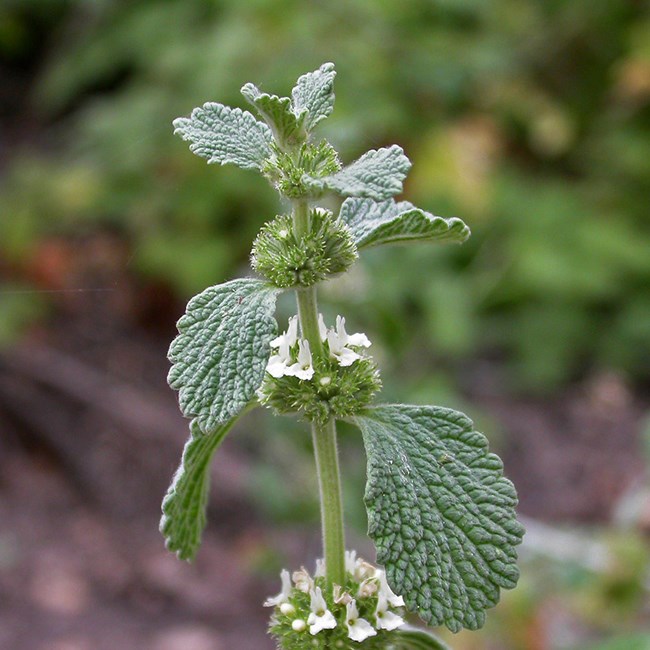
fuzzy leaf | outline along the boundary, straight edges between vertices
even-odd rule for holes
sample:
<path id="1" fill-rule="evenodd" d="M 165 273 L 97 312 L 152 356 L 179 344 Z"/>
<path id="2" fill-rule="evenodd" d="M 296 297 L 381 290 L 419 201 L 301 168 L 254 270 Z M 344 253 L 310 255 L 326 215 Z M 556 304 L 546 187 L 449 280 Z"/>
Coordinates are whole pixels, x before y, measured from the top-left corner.
<path id="1" fill-rule="evenodd" d="M 189 300 L 185 314 L 177 323 L 179 334 L 171 344 L 168 357 L 172 364 L 168 377 L 169 386 L 179 391 L 180 408 L 185 416 L 195 418 L 200 429 L 207 434 L 241 411 L 260 385 L 270 353 L 269 343 L 276 333 L 277 325 L 273 316 L 278 289 L 256 279 L 239 279 L 211 287 Z"/>
<path id="2" fill-rule="evenodd" d="M 193 560 L 200 545 L 202 532 L 206 523 L 206 509 L 209 491 L 209 466 L 215 451 L 235 422 L 235 417 L 220 426 L 209 434 L 204 434 L 194 419 L 190 424 L 190 437 L 184 447 L 181 463 L 176 472 L 162 504 L 162 516 L 160 522 L 160 530 L 165 538 L 167 548 L 183 560 Z"/>
<path id="3" fill-rule="evenodd" d="M 208 102 L 201 107 L 195 108 L 189 118 L 182 117 L 173 120 L 174 132 L 190 143 L 190 151 L 207 159 L 208 163 L 233 164 L 245 169 L 260 169 L 265 160 L 270 157 L 273 138 L 270 129 L 251 114 L 238 108 L 231 108 L 218 103 Z"/>
<path id="4" fill-rule="evenodd" d="M 311 190 L 320 191 L 327 189 L 334 191 L 342 195 L 368 198 L 380 201 L 389 198 L 402 191 L 402 184 L 411 165 L 410 161 L 404 154 L 402 148 L 397 145 L 391 147 L 368 151 L 353 163 L 334 174 L 321 178 L 306 178 L 306 184 Z"/>
<path id="5" fill-rule="evenodd" d="M 462 243 L 470 236 L 470 228 L 459 218 L 453 217 L 448 219 L 433 215 L 412 205 L 408 202 L 396 202 L 391 199 L 378 203 L 370 199 L 349 198 L 344 201 L 339 216 L 350 228 L 358 248 L 374 246 L 383 244 L 419 241 L 429 241 Z"/>
<path id="6" fill-rule="evenodd" d="M 301 76 L 292 91 L 293 109 L 296 115 L 300 115 L 303 111 L 307 111 L 305 127 L 310 132 L 321 121 L 330 115 L 333 109 L 334 101 L 333 84 L 336 74 L 333 63 L 324 63 L 319 69 Z"/>
<path id="7" fill-rule="evenodd" d="M 516 547 L 521 541 L 524 532 L 515 515 L 517 496 L 512 483 L 503 476 L 501 459 L 488 452 L 487 440 L 462 413 L 440 407 L 400 405 L 385 405 L 367 410 L 355 420 L 362 432 L 368 459 L 368 479 L 365 496 L 369 519 L 369 534 L 376 544 L 378 562 L 385 566 L 388 580 L 395 592 L 404 598 L 407 608 L 418 613 L 431 626 L 444 624 L 455 633 L 462 628 L 477 629 L 484 624 L 485 610 L 498 602 L 501 588 L 513 588 L 517 583 Z"/>
<path id="8" fill-rule="evenodd" d="M 241 92 L 244 96 L 255 108 L 271 129 L 276 140 L 281 145 L 294 145 L 306 139 L 305 123 L 308 113 L 306 109 L 297 114 L 293 112 L 290 98 L 263 93 L 251 82 L 242 87 Z"/>
<path id="9" fill-rule="evenodd" d="M 429 632 L 414 628 L 401 628 L 392 633 L 390 640 L 391 646 L 394 650 L 450 650 L 449 646 L 437 637 Z"/>

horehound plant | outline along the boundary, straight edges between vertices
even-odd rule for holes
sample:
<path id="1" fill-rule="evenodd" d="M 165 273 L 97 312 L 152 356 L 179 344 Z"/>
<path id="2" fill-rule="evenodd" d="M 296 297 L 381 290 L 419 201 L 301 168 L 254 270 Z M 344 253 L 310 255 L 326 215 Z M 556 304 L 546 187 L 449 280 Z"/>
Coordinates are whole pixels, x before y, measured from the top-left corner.
<path id="1" fill-rule="evenodd" d="M 441 648 L 445 645 L 432 634 L 404 625 L 406 612 L 416 612 L 429 626 L 446 626 L 453 631 L 482 627 L 486 610 L 498 602 L 501 588 L 512 589 L 517 583 L 516 549 L 524 532 L 515 515 L 516 491 L 503 474 L 502 460 L 488 451 L 487 440 L 464 414 L 443 407 L 372 403 L 380 387 L 379 370 L 368 352 L 371 342 L 364 333 L 349 334 L 343 316 L 327 324 L 317 308 L 318 283 L 348 271 L 363 249 L 395 243 L 464 242 L 471 232 L 459 218 L 441 218 L 393 197 L 399 193 L 411 163 L 398 145 L 369 151 L 346 167 L 330 143 L 313 137 L 314 128 L 333 111 L 335 66 L 328 63 L 299 78 L 289 97 L 270 96 L 248 82 L 240 91 L 259 115 L 211 102 L 174 121 L 175 132 L 190 143 L 190 150 L 210 163 L 231 164 L 263 173 L 291 209 L 265 224 L 252 245 L 251 266 L 263 279 L 243 278 L 212 286 L 190 300 L 170 349 L 169 385 L 179 392 L 180 409 L 192 421 L 181 464 L 163 502 L 161 529 L 169 549 L 186 561 L 195 557 L 205 523 L 211 457 L 239 416 L 261 404 L 277 414 L 293 414 L 310 423 L 319 485 L 324 558 L 315 562 L 315 570 L 282 571 L 282 590 L 263 604 L 273 608 L 269 630 L 280 648 Z M 337 420 L 349 421 L 360 429 L 367 454 L 367 487 L 368 533 L 376 545 L 378 568 L 356 557 L 355 551 L 346 551 L 336 433 Z M 290 289 L 296 294 L 297 312 L 279 336 L 274 314 L 277 295 Z M 331 192 L 346 197 L 337 215 L 315 203 Z"/>

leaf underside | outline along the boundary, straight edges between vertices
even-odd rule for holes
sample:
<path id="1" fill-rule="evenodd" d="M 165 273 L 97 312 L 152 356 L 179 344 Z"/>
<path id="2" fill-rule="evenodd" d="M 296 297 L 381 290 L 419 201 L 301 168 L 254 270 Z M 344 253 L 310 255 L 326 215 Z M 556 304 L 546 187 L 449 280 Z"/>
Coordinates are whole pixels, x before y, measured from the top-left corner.
<path id="1" fill-rule="evenodd" d="M 245 169 L 261 169 L 266 159 L 270 157 L 273 138 L 271 131 L 267 125 L 259 121 L 250 113 L 237 108 L 231 108 L 215 102 L 209 102 L 193 110 L 189 118 L 178 118 L 173 121 L 174 132 L 190 143 L 190 150 L 195 154 L 207 159 L 208 163 L 233 164 Z"/>
<path id="2" fill-rule="evenodd" d="M 391 643 L 393 650 L 450 650 L 449 646 L 437 637 L 426 631 L 413 628 L 408 629 L 402 628 L 393 633 L 391 639 Z"/>
<path id="3" fill-rule="evenodd" d="M 411 164 L 408 158 L 404 155 L 402 148 L 396 144 L 386 148 L 368 151 L 355 161 L 335 174 L 321 178 L 309 178 L 305 179 L 308 186 L 314 190 L 331 190 L 345 196 L 351 196 L 367 198 L 379 201 L 387 199 L 401 192 L 403 188 L 403 181 L 409 171 Z"/>
<path id="4" fill-rule="evenodd" d="M 202 431 L 208 433 L 241 411 L 253 396 L 261 383 L 270 352 L 269 342 L 277 333 L 277 325 L 273 316 L 278 289 L 256 279 L 239 279 L 211 287 L 189 300 L 185 314 L 177 323 L 179 334 L 171 344 L 168 357 L 172 364 L 168 377 L 169 386 L 179 391 L 179 402 L 181 410 L 186 417 L 194 418 Z"/>
<path id="5" fill-rule="evenodd" d="M 307 114 L 305 127 L 309 132 L 321 121 L 330 115 L 333 109 L 335 97 L 333 91 L 333 84 L 336 74 L 333 63 L 324 63 L 319 69 L 301 76 L 297 81 L 291 93 L 294 112 L 299 115 L 305 110 Z"/>
<path id="6" fill-rule="evenodd" d="M 368 479 L 365 496 L 369 523 L 369 534 L 376 544 L 378 561 L 385 566 L 389 584 L 404 598 L 407 608 L 418 613 L 430 626 L 445 625 L 455 633 L 462 628 L 477 629 L 484 624 L 485 610 L 498 602 L 501 588 L 514 588 L 518 579 L 516 548 L 523 536 L 523 528 L 516 520 L 517 495 L 511 482 L 503 477 L 501 459 L 488 452 L 487 440 L 462 413 L 440 407 L 396 405 L 383 405 L 366 411 L 355 420 L 362 432 L 368 459 Z"/>
<path id="7" fill-rule="evenodd" d="M 209 491 L 209 472 L 210 462 L 216 450 L 236 420 L 234 417 L 209 434 L 203 433 L 195 420 L 190 423 L 190 437 L 184 447 L 181 463 L 176 472 L 162 504 L 162 517 L 160 521 L 160 530 L 165 538 L 167 548 L 183 560 L 193 560 L 200 545 L 202 532 L 206 524 L 206 509 Z"/>
<path id="8" fill-rule="evenodd" d="M 384 244 L 418 241 L 429 241 L 462 243 L 470 236 L 470 230 L 460 218 L 453 217 L 448 219 L 433 215 L 412 205 L 408 202 L 396 202 L 391 199 L 378 203 L 372 200 L 357 198 L 347 198 L 341 207 L 340 217 L 350 228 L 358 248 L 362 248 Z"/>

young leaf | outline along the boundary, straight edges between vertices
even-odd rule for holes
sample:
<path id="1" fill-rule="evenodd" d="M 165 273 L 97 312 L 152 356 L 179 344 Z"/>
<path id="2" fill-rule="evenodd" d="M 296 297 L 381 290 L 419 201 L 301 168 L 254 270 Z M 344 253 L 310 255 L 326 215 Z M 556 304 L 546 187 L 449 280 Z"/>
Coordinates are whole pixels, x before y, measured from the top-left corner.
<path id="1" fill-rule="evenodd" d="M 273 316 L 278 289 L 256 279 L 238 279 L 219 285 L 210 287 L 190 300 L 185 314 L 177 323 L 179 333 L 170 346 L 168 357 L 173 364 L 168 375 L 169 386 L 179 391 L 179 403 L 184 416 L 195 418 L 200 429 L 207 434 L 242 410 L 260 385 L 270 353 L 269 343 L 276 333 L 277 325 Z"/>
<path id="2" fill-rule="evenodd" d="M 190 143 L 190 151 L 207 159 L 208 163 L 233 164 L 245 169 L 260 169 L 265 160 L 270 157 L 273 138 L 270 129 L 251 114 L 238 108 L 231 108 L 218 103 L 209 102 L 193 110 L 189 118 L 182 117 L 173 120 L 174 132 Z"/>
<path id="3" fill-rule="evenodd" d="M 255 108 L 271 129 L 276 140 L 281 146 L 287 145 L 291 146 L 306 140 L 305 121 L 308 115 L 307 109 L 297 114 L 293 112 L 290 98 L 262 93 L 253 83 L 247 83 L 241 89 L 241 93 Z"/>
<path id="4" fill-rule="evenodd" d="M 334 101 L 333 84 L 336 74 L 333 63 L 324 63 L 318 70 L 306 74 L 300 77 L 292 91 L 293 108 L 295 115 L 300 115 L 303 111 L 307 111 L 305 127 L 310 132 L 321 121 L 330 115 L 333 109 Z"/>
<path id="5" fill-rule="evenodd" d="M 408 202 L 396 202 L 392 199 L 378 203 L 372 200 L 357 198 L 348 198 L 342 203 L 340 217 L 350 228 L 358 248 L 394 243 L 417 241 L 430 241 L 462 243 L 470 236 L 470 230 L 460 218 L 453 217 L 448 219 L 433 215 L 414 206 Z"/>
<path id="6" fill-rule="evenodd" d="M 181 463 L 176 472 L 162 504 L 162 516 L 160 522 L 160 530 L 165 538 L 167 548 L 183 560 L 193 560 L 200 545 L 201 535 L 206 523 L 206 510 L 209 488 L 209 465 L 215 451 L 237 419 L 233 417 L 209 434 L 203 434 L 195 419 L 190 424 L 190 437 L 184 447 Z"/>
<path id="7" fill-rule="evenodd" d="M 368 479 L 365 496 L 369 519 L 369 534 L 377 546 L 377 560 L 385 566 L 388 580 L 395 592 L 402 595 L 408 608 L 419 613 L 426 622 L 434 626 L 444 624 L 455 633 L 462 628 L 477 629 L 484 624 L 485 610 L 498 602 L 501 588 L 514 588 L 517 582 L 516 547 L 521 541 L 524 532 L 515 515 L 517 496 L 512 483 L 502 476 L 502 463 L 497 456 L 488 452 L 487 440 L 462 413 L 440 407 L 401 405 L 384 405 L 367 410 L 355 419 L 362 432 L 368 459 Z"/>
<path id="8" fill-rule="evenodd" d="M 411 166 L 409 159 L 404 155 L 402 148 L 397 145 L 368 151 L 355 161 L 335 174 L 321 178 L 306 178 L 306 184 L 311 190 L 320 191 L 328 189 L 345 196 L 365 197 L 379 201 L 389 198 L 402 191 L 402 184 Z"/>
<path id="9" fill-rule="evenodd" d="M 394 650 L 450 650 L 449 646 L 437 637 L 429 632 L 414 628 L 401 628 L 393 632 L 391 636 L 391 643 Z"/>

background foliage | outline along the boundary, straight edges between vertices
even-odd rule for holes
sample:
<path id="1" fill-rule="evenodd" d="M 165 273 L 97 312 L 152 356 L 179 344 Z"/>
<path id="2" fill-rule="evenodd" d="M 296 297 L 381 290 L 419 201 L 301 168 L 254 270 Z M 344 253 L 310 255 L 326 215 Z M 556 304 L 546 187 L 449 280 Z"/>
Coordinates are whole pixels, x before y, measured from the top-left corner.
<path id="1" fill-rule="evenodd" d="M 16 67 L 32 66 L 37 79 L 34 92 L 15 119 L 27 129 L 47 125 L 47 146 L 27 146 L 9 161 L 0 198 L 0 245 L 7 258 L 21 262 L 47 237 L 100 225 L 122 231 L 133 243 L 133 267 L 141 274 L 165 280 L 184 296 L 234 275 L 246 262 L 254 232 L 277 211 L 273 192 L 255 175 L 227 167 L 215 173 L 170 135 L 170 121 L 209 99 L 244 106 L 238 87 L 249 78 L 268 90 L 286 91 L 300 72 L 330 59 L 337 63 L 337 105 L 324 130 L 349 160 L 370 147 L 400 142 L 415 164 L 405 192 L 410 201 L 443 216 L 460 215 L 473 227 L 473 238 L 461 248 L 377 251 L 369 270 L 359 271 L 360 317 L 371 332 L 380 330 L 384 344 L 404 353 L 408 347 L 432 349 L 440 363 L 453 365 L 473 355 L 502 358 L 515 385 L 549 390 L 593 368 L 615 368 L 640 381 L 650 378 L 650 274 L 648 196 L 650 185 L 650 20 L 646 3 L 597 0 L 538 2 L 532 0 L 367 2 L 296 3 L 291 0 L 87 2 L 29 0 L 0 8 L 0 52 Z M 398 332 L 404 312 L 411 316 L 408 334 Z M 35 144 L 27 131 L 24 142 Z"/>

